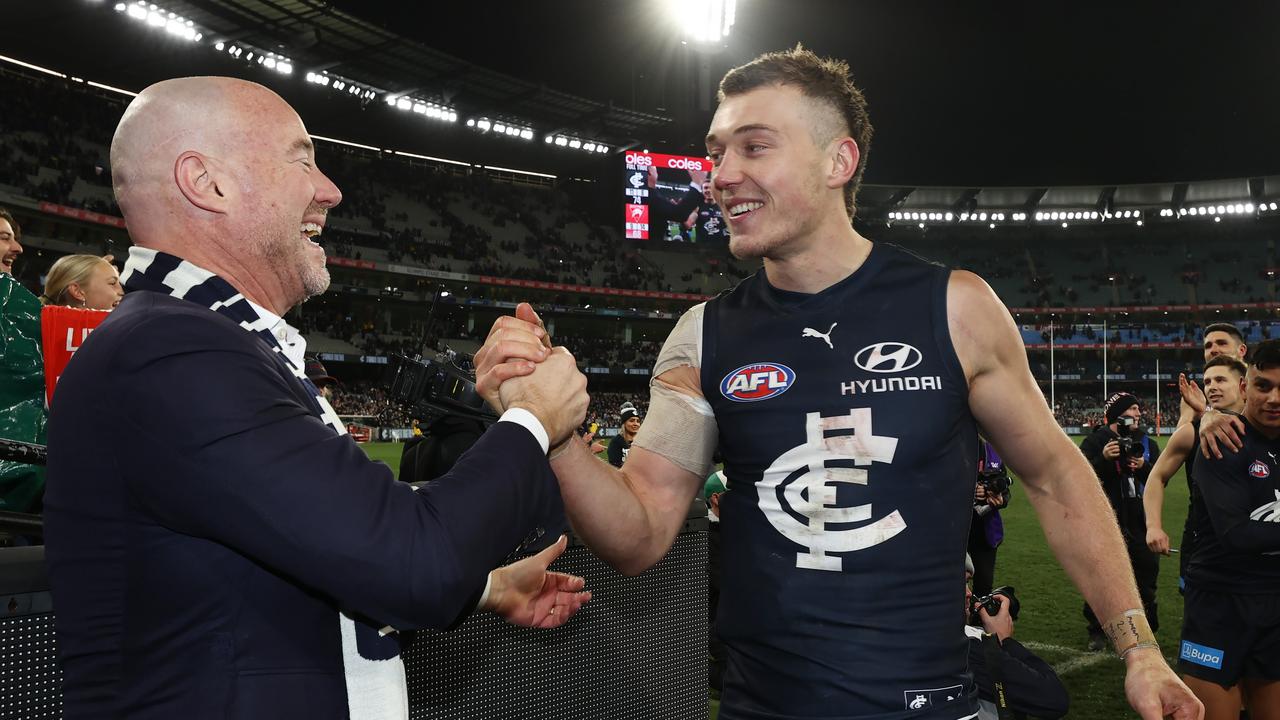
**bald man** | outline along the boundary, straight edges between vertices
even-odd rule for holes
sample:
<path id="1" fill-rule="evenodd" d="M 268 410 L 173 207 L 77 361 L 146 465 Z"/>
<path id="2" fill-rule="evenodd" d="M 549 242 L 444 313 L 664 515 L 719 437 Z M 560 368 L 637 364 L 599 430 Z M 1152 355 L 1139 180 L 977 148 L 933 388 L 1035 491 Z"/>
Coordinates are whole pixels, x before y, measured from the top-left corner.
<path id="1" fill-rule="evenodd" d="M 542 518 L 553 516 L 561 501 L 545 453 L 581 424 L 587 404 L 584 380 L 567 350 L 549 350 L 535 373 L 505 396 L 512 408 L 440 482 L 417 494 L 363 454 L 304 371 L 305 340 L 281 316 L 330 284 L 323 250 L 313 240 L 343 195 L 316 164 L 314 147 L 299 117 L 281 98 L 260 85 L 227 78 L 187 78 L 154 84 L 135 98 L 123 115 L 110 149 L 116 195 L 134 242 L 122 279 L 130 293 L 81 348 L 61 378 L 50 425 L 46 536 L 67 718 L 408 718 L 398 630 L 449 626 L 478 605 L 524 626 L 555 627 L 588 598 L 579 579 L 545 570 L 565 541 L 528 560 L 489 574 Z"/>

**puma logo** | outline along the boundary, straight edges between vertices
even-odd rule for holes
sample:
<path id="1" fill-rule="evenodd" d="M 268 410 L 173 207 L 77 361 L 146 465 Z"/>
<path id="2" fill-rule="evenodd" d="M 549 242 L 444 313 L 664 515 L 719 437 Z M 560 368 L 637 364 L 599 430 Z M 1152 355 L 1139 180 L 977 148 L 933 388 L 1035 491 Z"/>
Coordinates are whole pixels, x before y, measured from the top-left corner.
<path id="1" fill-rule="evenodd" d="M 807 337 L 820 338 L 827 344 L 830 349 L 834 349 L 830 336 L 831 333 L 838 324 L 838 322 L 832 324 L 826 333 L 822 333 L 814 329 L 807 327 L 803 329 L 802 337 Z"/>

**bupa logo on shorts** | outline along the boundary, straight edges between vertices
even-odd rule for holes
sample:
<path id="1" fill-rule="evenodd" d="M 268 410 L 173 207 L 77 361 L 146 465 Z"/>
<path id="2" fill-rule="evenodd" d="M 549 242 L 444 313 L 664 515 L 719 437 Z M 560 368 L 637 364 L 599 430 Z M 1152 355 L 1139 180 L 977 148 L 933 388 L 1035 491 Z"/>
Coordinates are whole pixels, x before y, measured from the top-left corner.
<path id="1" fill-rule="evenodd" d="M 1266 464 L 1259 460 L 1255 460 L 1250 466 L 1248 471 L 1250 475 L 1255 478 L 1262 479 L 1269 477 L 1270 473 L 1270 469 Z"/>
<path id="2" fill-rule="evenodd" d="M 778 396 L 790 388 L 796 378 L 795 372 L 785 365 L 765 362 L 742 366 L 726 375 L 720 383 L 720 390 L 723 396 L 732 401 L 739 402 L 755 402 Z"/>
<path id="3" fill-rule="evenodd" d="M 1220 670 L 1222 666 L 1224 651 L 1183 640 L 1181 645 L 1180 658 L 1188 662 L 1210 668 Z"/>
<path id="4" fill-rule="evenodd" d="M 915 367 L 921 363 L 923 358 L 922 353 L 913 346 L 899 342 L 880 342 L 863 348 L 855 354 L 854 361 L 857 366 L 866 371 L 877 373 L 891 373 L 902 372 Z"/>

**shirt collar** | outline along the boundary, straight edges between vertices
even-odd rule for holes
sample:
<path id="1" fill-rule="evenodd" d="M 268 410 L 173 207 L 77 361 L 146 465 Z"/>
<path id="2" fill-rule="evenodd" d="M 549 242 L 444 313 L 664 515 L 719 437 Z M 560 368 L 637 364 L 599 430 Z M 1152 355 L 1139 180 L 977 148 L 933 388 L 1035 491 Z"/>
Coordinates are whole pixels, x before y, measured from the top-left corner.
<path id="1" fill-rule="evenodd" d="M 280 316 L 246 298 L 246 300 L 263 320 L 268 329 L 280 344 L 281 351 L 291 363 L 300 368 L 305 366 L 306 342 L 300 332 Z"/>

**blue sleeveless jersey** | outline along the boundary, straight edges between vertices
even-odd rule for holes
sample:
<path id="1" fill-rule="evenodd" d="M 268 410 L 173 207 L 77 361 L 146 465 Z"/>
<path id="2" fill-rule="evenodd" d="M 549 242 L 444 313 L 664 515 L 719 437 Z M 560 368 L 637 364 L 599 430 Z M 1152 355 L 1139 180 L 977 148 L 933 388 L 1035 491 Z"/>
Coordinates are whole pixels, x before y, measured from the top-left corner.
<path id="1" fill-rule="evenodd" d="M 721 713 L 723 720 L 802 718 L 946 719 L 967 718 L 978 709 L 967 665 L 964 625 L 964 561 L 977 467 L 977 430 L 967 405 L 967 384 L 950 339 L 946 315 L 947 270 L 894 247 L 876 243 L 864 264 L 848 278 L 814 296 L 783 292 L 769 286 L 763 270 L 707 304 L 703 322 L 701 375 L 704 393 L 715 411 L 729 490 L 722 498 L 722 571 L 718 629 L 729 650 Z"/>

